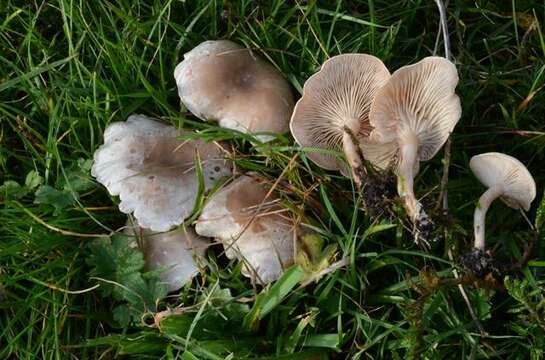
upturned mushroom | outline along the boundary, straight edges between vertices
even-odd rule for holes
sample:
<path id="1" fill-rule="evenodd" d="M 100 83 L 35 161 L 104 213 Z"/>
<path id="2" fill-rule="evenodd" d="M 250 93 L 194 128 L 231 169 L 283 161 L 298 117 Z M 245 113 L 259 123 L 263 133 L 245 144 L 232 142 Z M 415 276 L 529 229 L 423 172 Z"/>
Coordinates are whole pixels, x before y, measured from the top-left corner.
<path id="1" fill-rule="evenodd" d="M 249 176 L 241 176 L 215 194 L 205 206 L 195 226 L 196 232 L 203 236 L 216 238 L 223 244 L 227 258 L 238 259 L 244 262 L 242 274 L 251 278 L 255 278 L 257 283 L 266 284 L 278 279 L 285 268 L 293 263 L 297 246 L 296 243 L 299 230 L 290 217 L 288 210 L 282 207 L 277 196 L 274 192 L 268 195 L 269 191 L 262 181 Z"/>
<path id="2" fill-rule="evenodd" d="M 135 236 L 144 256 L 147 271 L 159 271 L 158 275 L 161 282 L 167 285 L 169 292 L 177 290 L 182 287 L 198 273 L 199 268 L 197 259 L 203 257 L 206 249 L 210 244 L 208 240 L 199 236 L 190 228 L 182 228 L 162 233 L 157 233 L 143 228 L 130 226 L 129 222 L 125 231 L 128 235 Z"/>
<path id="3" fill-rule="evenodd" d="M 474 248 L 484 253 L 485 248 L 485 219 L 487 211 L 493 201 L 498 197 L 508 206 L 514 209 L 521 209 L 528 211 L 536 195 L 536 185 L 534 179 L 527 169 L 520 161 L 513 157 L 505 154 L 494 152 L 477 155 L 471 158 L 470 163 L 471 170 L 481 183 L 485 185 L 488 189 L 480 198 L 475 209 L 474 216 Z"/>
<path id="4" fill-rule="evenodd" d="M 414 193 L 414 178 L 419 168 L 419 162 L 430 160 L 441 148 L 461 116 L 460 102 L 455 90 L 458 80 L 457 70 L 453 63 L 441 57 L 428 57 L 415 64 L 403 67 L 394 72 L 385 86 L 378 90 L 372 103 L 369 118 L 372 129 L 368 142 L 362 143 L 362 153 L 375 166 L 380 169 L 386 169 L 394 163 L 397 176 L 398 193 L 403 200 L 407 213 L 415 224 L 427 217 Z"/>
<path id="5" fill-rule="evenodd" d="M 305 82 L 302 97 L 297 103 L 291 118 L 290 127 L 293 136 L 298 144 L 305 147 L 311 147 L 331 151 L 343 151 L 350 168 L 342 160 L 332 154 L 311 151 L 306 153 L 308 157 L 319 166 L 328 170 L 337 170 L 345 174 L 352 172 L 355 181 L 361 186 L 363 167 L 359 142 L 366 138 L 371 130 L 369 123 L 369 112 L 373 98 L 379 89 L 384 86 L 390 77 L 390 73 L 380 59 L 366 54 L 343 54 L 331 58 L 324 63 L 319 71 L 313 75 Z"/>
<path id="6" fill-rule="evenodd" d="M 288 124 L 294 102 L 289 84 L 273 66 L 248 49 L 228 40 L 218 40 L 216 41 L 205 41 L 184 55 L 184 60 L 177 65 L 174 74 L 178 88 L 178 92 L 182 102 L 194 115 L 204 120 L 217 121 L 221 127 L 232 129 L 247 133 L 283 133 L 288 131 Z M 272 139 L 271 135 L 257 135 L 258 140 L 265 141 Z"/>
<path id="7" fill-rule="evenodd" d="M 107 188 L 111 195 L 119 195 L 120 199 L 119 209 L 124 213 L 133 213 L 140 227 L 148 228 L 154 231 L 166 231 L 179 224 L 192 212 L 198 191 L 199 184 L 195 168 L 195 160 L 200 159 L 204 181 L 204 188 L 209 189 L 220 177 L 231 175 L 231 165 L 224 157 L 224 151 L 219 145 L 198 140 L 181 140 L 177 138 L 185 133 L 142 115 L 131 115 L 126 122 L 117 122 L 108 126 L 104 133 L 104 142 L 94 154 L 94 162 L 91 172 L 94 177 Z"/>

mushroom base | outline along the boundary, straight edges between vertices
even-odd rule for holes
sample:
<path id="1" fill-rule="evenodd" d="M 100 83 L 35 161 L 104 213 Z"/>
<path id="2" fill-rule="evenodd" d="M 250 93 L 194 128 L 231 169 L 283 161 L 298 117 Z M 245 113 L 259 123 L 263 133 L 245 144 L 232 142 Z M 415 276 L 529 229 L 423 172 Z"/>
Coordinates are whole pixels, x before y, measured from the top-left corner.
<path id="1" fill-rule="evenodd" d="M 475 248 L 470 252 L 461 256 L 459 260 L 460 265 L 467 271 L 479 278 L 483 278 L 490 274 L 497 278 L 500 278 L 504 276 L 510 271 L 511 267 L 494 258 L 490 253 Z"/>
<path id="2" fill-rule="evenodd" d="M 372 218 L 378 218 L 384 216 L 386 216 L 389 209 L 388 203 L 397 196 L 395 178 L 391 176 L 386 176 L 386 180 L 382 181 L 377 177 L 369 176 L 361 190 L 364 206 L 368 214 Z M 393 214 L 391 217 L 394 218 Z"/>
<path id="3" fill-rule="evenodd" d="M 415 243 L 420 246 L 427 247 L 427 248 L 431 247 L 431 242 L 435 240 L 430 238 L 431 233 L 435 227 L 434 223 L 424 210 L 421 208 L 414 223 L 415 239 Z"/>

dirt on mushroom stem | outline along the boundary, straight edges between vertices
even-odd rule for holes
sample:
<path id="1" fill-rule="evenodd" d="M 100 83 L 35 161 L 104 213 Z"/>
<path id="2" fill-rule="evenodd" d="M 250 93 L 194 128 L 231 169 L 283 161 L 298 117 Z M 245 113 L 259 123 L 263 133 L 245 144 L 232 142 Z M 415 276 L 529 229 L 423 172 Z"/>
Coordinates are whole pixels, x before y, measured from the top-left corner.
<path id="1" fill-rule="evenodd" d="M 379 173 L 365 158 L 362 153 L 359 139 L 349 127 L 345 126 L 343 137 L 343 149 L 348 162 L 355 182 L 362 196 L 363 206 L 370 217 L 376 219 L 385 216 L 389 213 L 392 220 L 395 216 L 392 211 L 389 211 L 389 204 L 397 195 L 394 173 L 389 169 Z"/>
<path id="2" fill-rule="evenodd" d="M 380 173 L 376 172 L 368 163 L 364 162 L 368 170 L 368 175 L 360 191 L 361 191 L 364 207 L 370 217 L 376 219 L 386 217 L 391 220 L 395 219 L 397 217 L 391 209 L 391 204 L 397 195 L 395 178 L 392 172 L 388 169 L 386 172 Z"/>
<path id="3" fill-rule="evenodd" d="M 361 165 L 356 167 L 352 166 L 351 169 L 354 177 L 360 177 L 356 183 L 362 196 L 363 207 L 369 216 L 374 219 L 387 218 L 393 221 L 397 218 L 397 214 L 393 211 L 392 206 L 398 196 L 396 178 L 395 174 L 391 168 L 382 171 L 378 171 L 365 159 L 360 150 L 357 155 L 359 156 L 358 161 Z M 436 239 L 431 240 L 431 235 L 435 227 L 434 223 L 420 205 L 419 210 L 413 223 L 416 244 L 429 250 L 431 243 L 437 243 Z M 344 132 L 354 138 L 353 134 L 350 131 Z M 353 140 L 357 144 L 357 138 Z"/>
<path id="4" fill-rule="evenodd" d="M 407 213 L 413 224 L 414 240 L 416 244 L 425 248 L 429 248 L 430 244 L 428 239 L 434 227 L 433 222 L 425 211 L 421 203 L 416 198 L 414 190 L 415 165 L 419 163 L 418 154 L 418 149 L 420 142 L 416 134 L 409 132 L 405 135 L 404 140 L 400 145 L 400 161 L 397 171 L 397 187 L 398 193 L 402 200 Z"/>
<path id="5" fill-rule="evenodd" d="M 532 256 L 533 243 L 525 247 L 524 253 L 521 259 L 517 261 L 507 260 L 503 260 L 496 257 L 492 251 L 485 251 L 475 248 L 471 251 L 459 257 L 458 263 L 467 274 L 474 276 L 478 279 L 483 279 L 489 277 L 494 278 L 498 283 L 502 283 L 505 276 L 513 274 L 520 270 Z"/>

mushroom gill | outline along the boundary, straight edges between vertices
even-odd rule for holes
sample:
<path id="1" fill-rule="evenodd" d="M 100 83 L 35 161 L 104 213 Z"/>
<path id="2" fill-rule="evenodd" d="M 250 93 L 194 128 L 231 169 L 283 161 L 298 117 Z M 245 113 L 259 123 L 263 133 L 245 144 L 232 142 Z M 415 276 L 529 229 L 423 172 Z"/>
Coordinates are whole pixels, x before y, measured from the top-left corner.
<path id="1" fill-rule="evenodd" d="M 311 151 L 307 152 L 307 156 L 320 167 L 330 170 L 337 170 L 347 174 L 352 169 L 356 182 L 362 183 L 357 170 L 362 166 L 358 142 L 364 141 L 371 129 L 369 122 L 369 113 L 372 101 L 376 93 L 389 79 L 390 75 L 383 63 L 376 57 L 365 54 L 344 54 L 333 57 L 325 62 L 319 71 L 310 77 L 305 83 L 302 97 L 296 104 L 290 123 L 291 132 L 295 139 L 301 146 L 310 147 L 331 151 L 343 151 L 350 166 L 349 169 L 341 159 L 327 153 Z"/>

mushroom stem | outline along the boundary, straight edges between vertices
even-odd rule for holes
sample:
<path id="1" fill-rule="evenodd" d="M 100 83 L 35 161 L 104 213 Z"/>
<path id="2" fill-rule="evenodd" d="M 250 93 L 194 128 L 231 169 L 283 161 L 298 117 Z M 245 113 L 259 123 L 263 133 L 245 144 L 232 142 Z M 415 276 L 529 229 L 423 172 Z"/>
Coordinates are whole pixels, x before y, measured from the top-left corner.
<path id="1" fill-rule="evenodd" d="M 417 159 L 418 147 L 418 139 L 414 135 L 410 140 L 400 145 L 400 161 L 398 167 L 398 178 L 397 187 L 399 196 L 403 198 L 407 213 L 414 222 L 417 218 L 421 207 L 415 196 L 413 188 L 414 184 L 414 170 Z"/>
<path id="2" fill-rule="evenodd" d="M 496 184 L 489 188 L 486 192 L 482 194 L 476 206 L 474 214 L 474 248 L 484 251 L 485 249 L 485 219 L 487 211 L 490 205 L 497 197 L 501 196 L 504 192 L 504 186 L 501 184 Z"/>
<path id="3" fill-rule="evenodd" d="M 357 138 L 355 136 L 349 128 L 345 127 L 343 132 L 343 136 L 342 143 L 344 152 L 347 160 L 350 166 L 353 177 L 358 187 L 361 187 L 365 174 L 365 170 L 363 166 L 363 156 L 360 149 Z"/>

